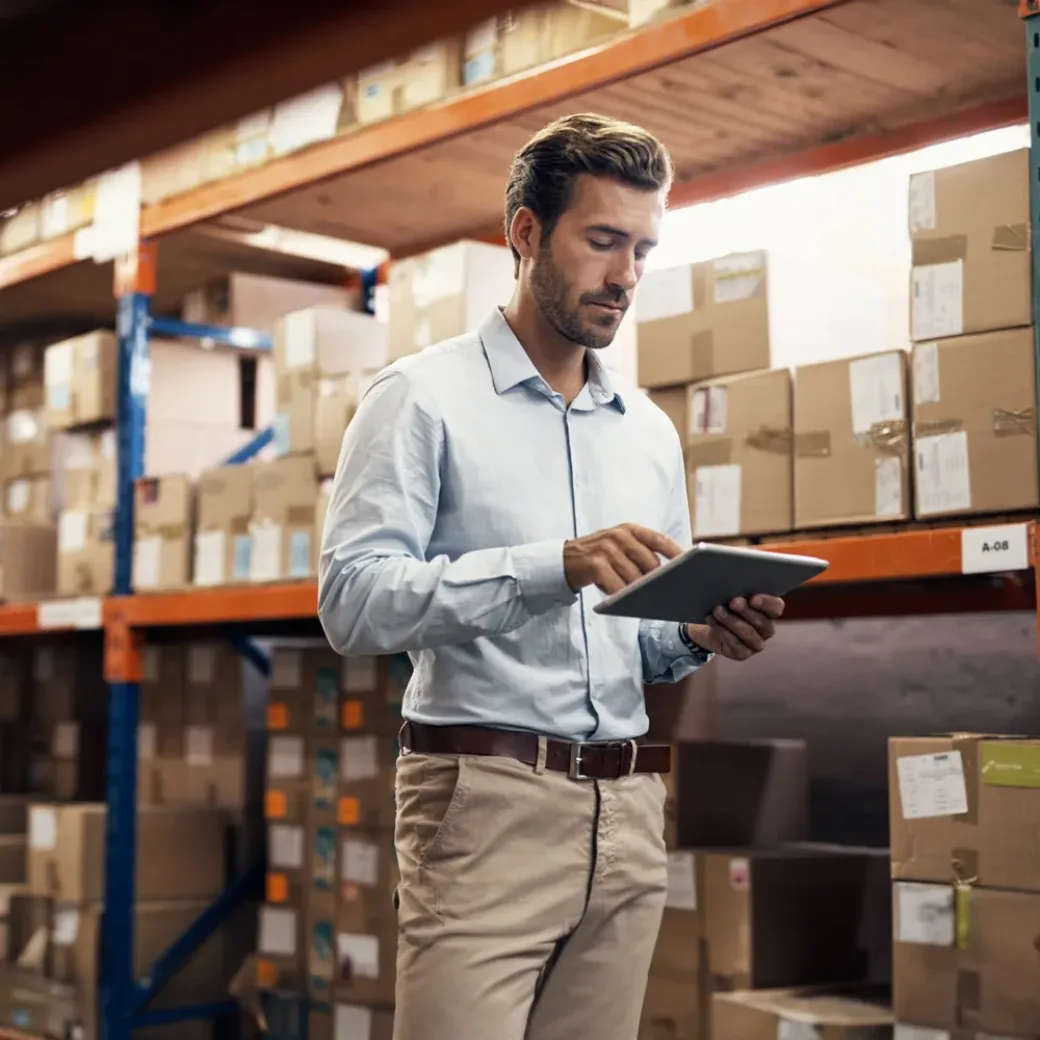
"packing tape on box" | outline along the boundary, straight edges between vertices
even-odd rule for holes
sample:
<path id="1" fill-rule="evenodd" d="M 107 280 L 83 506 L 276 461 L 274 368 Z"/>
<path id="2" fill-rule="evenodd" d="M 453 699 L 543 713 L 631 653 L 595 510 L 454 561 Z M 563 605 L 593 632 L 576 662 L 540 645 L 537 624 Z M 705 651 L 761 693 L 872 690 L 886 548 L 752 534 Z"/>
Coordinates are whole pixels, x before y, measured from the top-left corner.
<path id="1" fill-rule="evenodd" d="M 822 458 L 831 456 L 831 439 L 830 432 L 826 430 L 801 432 L 794 434 L 794 453 L 797 458 Z"/>
<path id="2" fill-rule="evenodd" d="M 730 464 L 732 458 L 733 442 L 731 438 L 719 436 L 711 438 L 692 445 L 687 445 L 685 449 L 686 466 L 688 470 L 693 471 L 700 467 L 718 466 Z"/>
<path id="3" fill-rule="evenodd" d="M 908 445 L 907 432 L 907 424 L 905 420 L 874 423 L 866 433 L 855 435 L 856 442 L 864 447 L 872 448 L 882 454 L 899 456 L 904 453 Z"/>
<path id="4" fill-rule="evenodd" d="M 1010 410 L 997 408 L 993 408 L 993 431 L 998 437 L 1021 434 L 1036 436 L 1036 410 L 1034 406 L 1019 410 Z"/>
<path id="5" fill-rule="evenodd" d="M 994 227 L 991 243 L 991 248 L 996 251 L 1006 251 L 1025 252 L 1029 247 L 1029 226 L 1025 223 L 998 225 Z"/>
<path id="6" fill-rule="evenodd" d="M 772 454 L 787 455 L 792 454 L 794 439 L 793 430 L 789 427 L 777 427 L 763 426 L 758 429 L 749 433 L 745 439 L 746 446 L 755 450 Z"/>
<path id="7" fill-rule="evenodd" d="M 135 534 L 135 539 L 155 537 L 165 541 L 174 541 L 185 537 L 188 527 L 182 522 L 162 524 L 153 524 L 141 523 Z"/>
<path id="8" fill-rule="evenodd" d="M 288 508 L 286 512 L 286 526 L 311 526 L 315 523 L 316 517 L 316 510 L 314 505 L 293 505 Z"/>
<path id="9" fill-rule="evenodd" d="M 922 438 L 960 432 L 964 431 L 964 423 L 959 419 L 952 418 L 927 421 L 918 421 L 914 423 L 913 432 L 915 438 Z"/>
<path id="10" fill-rule="evenodd" d="M 932 239 L 919 239 L 912 242 L 912 266 L 928 266 L 949 263 L 967 259 L 968 243 L 967 236 L 962 234 Z"/>

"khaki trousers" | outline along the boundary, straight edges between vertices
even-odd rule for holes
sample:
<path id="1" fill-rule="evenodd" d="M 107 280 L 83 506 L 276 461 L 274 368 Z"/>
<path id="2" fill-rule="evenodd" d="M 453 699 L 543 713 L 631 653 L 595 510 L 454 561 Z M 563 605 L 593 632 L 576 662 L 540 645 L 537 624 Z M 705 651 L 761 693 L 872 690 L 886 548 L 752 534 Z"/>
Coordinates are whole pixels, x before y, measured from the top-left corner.
<path id="1" fill-rule="evenodd" d="M 396 845 L 401 877 L 398 892 L 398 946 L 395 1040 L 635 1040 L 650 964 L 666 896 L 667 862 L 663 836 L 664 785 L 657 775 L 640 774 L 609 781 L 578 781 L 500 757 L 406 755 L 398 760 Z"/>

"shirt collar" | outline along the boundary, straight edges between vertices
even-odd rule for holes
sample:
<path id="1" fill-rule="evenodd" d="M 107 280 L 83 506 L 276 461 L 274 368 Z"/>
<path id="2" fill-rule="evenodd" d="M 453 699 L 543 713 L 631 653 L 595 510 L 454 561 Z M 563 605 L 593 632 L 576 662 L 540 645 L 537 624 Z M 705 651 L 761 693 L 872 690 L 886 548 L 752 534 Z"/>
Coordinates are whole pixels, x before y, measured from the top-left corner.
<path id="1" fill-rule="evenodd" d="M 528 384 L 548 388 L 502 313 L 501 309 L 495 308 L 480 326 L 479 333 L 496 392 L 501 395 L 521 384 Z M 625 410 L 624 401 L 613 385 L 609 372 L 595 351 L 587 349 L 588 377 L 586 386 L 579 398 L 585 397 L 587 391 L 595 406 L 614 404 L 623 414 Z"/>

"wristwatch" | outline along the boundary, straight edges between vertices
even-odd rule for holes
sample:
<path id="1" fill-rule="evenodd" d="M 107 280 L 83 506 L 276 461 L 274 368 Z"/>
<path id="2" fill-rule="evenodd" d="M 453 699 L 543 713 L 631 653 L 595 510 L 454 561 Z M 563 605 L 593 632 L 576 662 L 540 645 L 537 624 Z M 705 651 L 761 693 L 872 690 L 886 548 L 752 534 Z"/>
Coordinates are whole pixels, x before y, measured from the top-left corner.
<path id="1" fill-rule="evenodd" d="M 686 624 L 679 624 L 679 635 L 680 639 L 689 652 L 699 663 L 704 664 L 711 660 L 713 654 L 698 645 L 690 636 Z"/>

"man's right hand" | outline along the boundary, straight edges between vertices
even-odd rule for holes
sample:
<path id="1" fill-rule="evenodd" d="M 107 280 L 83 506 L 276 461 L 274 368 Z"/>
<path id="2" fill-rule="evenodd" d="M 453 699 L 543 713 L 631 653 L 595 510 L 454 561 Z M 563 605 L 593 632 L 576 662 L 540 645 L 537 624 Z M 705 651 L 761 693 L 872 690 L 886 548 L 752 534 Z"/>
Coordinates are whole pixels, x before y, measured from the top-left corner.
<path id="1" fill-rule="evenodd" d="M 660 566 L 660 556 L 671 559 L 681 554 L 682 549 L 675 541 L 665 535 L 634 524 L 624 524 L 565 542 L 563 555 L 566 579 L 573 592 L 594 584 L 608 595 L 618 592 L 639 578 Z"/>

